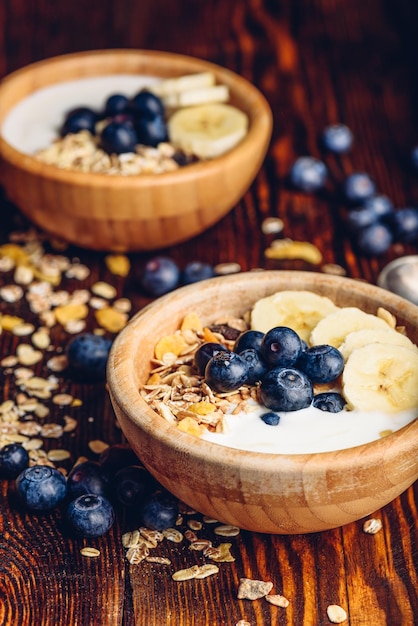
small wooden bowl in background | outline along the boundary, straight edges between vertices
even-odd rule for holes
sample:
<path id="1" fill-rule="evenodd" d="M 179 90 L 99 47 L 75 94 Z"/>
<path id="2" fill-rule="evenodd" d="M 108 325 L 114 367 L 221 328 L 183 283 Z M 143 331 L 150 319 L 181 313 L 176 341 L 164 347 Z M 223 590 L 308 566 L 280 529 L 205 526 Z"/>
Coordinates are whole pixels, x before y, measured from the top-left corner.
<path id="1" fill-rule="evenodd" d="M 10 200 L 16 204 L 29 219 L 52 235 L 85 248 L 114 251 L 152 250 L 172 245 L 188 239 L 206 230 L 231 210 L 247 190 L 259 170 L 270 141 L 272 125 L 271 111 L 265 98 L 251 83 L 229 70 L 199 59 L 166 52 L 133 50 L 105 50 L 65 55 L 38 62 L 10 74 L 0 84 L 0 147 L 1 181 Z M 134 176 L 111 176 L 65 170 L 43 163 L 5 139 L 2 129 L 9 114 L 28 97 L 42 89 L 70 81 L 94 77 L 129 75 L 166 78 L 212 70 L 218 82 L 228 85 L 231 96 L 230 102 L 248 114 L 250 122 L 249 132 L 239 145 L 219 158 L 190 165 L 169 173 Z M 89 103 L 79 102 L 79 107 Z"/>
<path id="2" fill-rule="evenodd" d="M 257 299 L 284 289 L 309 290 L 330 297 L 338 306 L 357 306 L 369 313 L 376 313 L 378 307 L 383 307 L 392 312 L 414 342 L 418 344 L 418 307 L 389 292 L 361 281 L 311 272 L 281 271 L 263 271 L 216 278 L 179 289 L 157 300 L 137 314 L 115 340 L 108 362 L 108 385 L 115 412 L 122 429 L 135 452 L 158 481 L 179 498 L 195 509 L 220 521 L 258 532 L 285 534 L 316 532 L 337 527 L 360 519 L 387 504 L 411 485 L 418 477 L 418 419 L 390 435 L 367 444 L 334 452 L 289 455 L 246 452 L 210 443 L 182 432 L 153 411 L 139 394 L 139 388 L 147 380 L 156 340 L 178 329 L 186 312 L 195 311 L 206 324 L 223 315 L 242 316 Z"/>

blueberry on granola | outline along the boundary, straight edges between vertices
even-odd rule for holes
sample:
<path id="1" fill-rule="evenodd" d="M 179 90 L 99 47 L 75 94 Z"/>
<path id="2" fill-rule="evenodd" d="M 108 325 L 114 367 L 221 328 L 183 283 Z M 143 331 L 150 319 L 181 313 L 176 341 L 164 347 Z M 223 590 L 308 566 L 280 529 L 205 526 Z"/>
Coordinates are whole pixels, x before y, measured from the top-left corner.
<path id="1" fill-rule="evenodd" d="M 336 348 L 330 345 L 315 345 L 302 352 L 297 362 L 297 367 L 307 374 L 311 381 L 315 383 L 326 383 L 331 382 L 338 378 L 342 372 L 344 367 L 344 359 L 340 351 Z"/>
<path id="2" fill-rule="evenodd" d="M 295 364 L 302 351 L 302 344 L 299 335 L 292 329 L 286 326 L 279 326 L 271 329 L 266 333 L 262 341 L 261 348 L 261 354 L 266 363 L 271 367 L 283 366 L 284 367 L 289 367 Z"/>
<path id="3" fill-rule="evenodd" d="M 210 359 L 216 354 L 221 351 L 228 352 L 228 349 L 222 344 L 214 342 L 205 342 L 198 347 L 194 355 L 194 366 L 200 375 L 204 375 L 206 366 Z"/>
<path id="4" fill-rule="evenodd" d="M 209 360 L 205 370 L 205 379 L 207 383 L 214 391 L 222 393 L 236 390 L 247 382 L 248 378 L 248 366 L 247 361 L 235 352 L 225 351 L 220 351 Z"/>

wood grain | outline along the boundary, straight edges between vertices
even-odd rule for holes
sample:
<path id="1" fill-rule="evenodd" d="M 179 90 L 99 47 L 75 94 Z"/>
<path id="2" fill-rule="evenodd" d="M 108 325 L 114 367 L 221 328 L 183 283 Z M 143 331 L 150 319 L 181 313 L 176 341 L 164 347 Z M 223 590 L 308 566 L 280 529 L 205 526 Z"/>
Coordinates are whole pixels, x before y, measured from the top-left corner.
<path id="1" fill-rule="evenodd" d="M 16 0 L 0 0 L 0 76 L 50 56 L 77 51 L 126 47 L 172 51 L 198 56 L 236 71 L 253 82 L 266 95 L 274 114 L 273 140 L 262 169 L 251 188 L 222 221 L 189 242 L 163 250 L 182 265 L 193 259 L 215 263 L 238 261 L 244 271 L 256 268 L 313 269 L 302 261 L 265 262 L 264 251 L 272 237 L 261 234 L 261 221 L 268 216 L 280 216 L 284 222 L 284 236 L 311 241 L 320 247 L 326 263 L 341 263 L 349 276 L 375 282 L 380 269 L 392 258 L 416 251 L 416 246 L 395 246 L 381 258 L 358 257 L 345 231 L 344 220 L 346 209 L 337 190 L 345 174 L 357 170 L 369 170 L 381 192 L 390 196 L 397 207 L 417 202 L 418 180 L 407 165 L 409 149 L 418 139 L 416 70 L 417 66 L 418 4 L 409 0 L 284 0 L 280 3 L 269 0 L 195 2 L 191 0 L 140 2 L 92 0 L 81 7 L 77 3 Z M 79 551 L 82 543 L 66 537 L 57 514 L 35 517 L 21 513 L 2 480 L 0 500 L 0 626 L 55 626 L 62 623 L 77 626 L 175 626 L 234 626 L 240 619 L 259 626 L 327 626 L 326 607 L 335 602 L 348 610 L 348 626 L 412 626 L 418 622 L 418 589 L 417 483 L 374 515 L 382 519 L 384 529 L 375 536 L 364 535 L 360 521 L 339 529 L 303 536 L 274 536 L 243 532 L 231 541 L 235 563 L 222 563 L 217 577 L 175 584 L 170 572 L 194 561 L 187 547 L 164 544 L 163 550 L 173 559 L 172 569 L 149 563 L 129 567 L 119 537 L 134 522 L 124 515 L 108 535 L 92 543 L 102 551 L 99 560 L 81 558 Z M 326 192 L 314 197 L 296 193 L 288 187 L 287 173 L 294 158 L 301 154 L 321 155 L 317 135 L 326 124 L 340 120 L 348 124 L 356 136 L 351 154 L 338 158 L 325 156 L 332 176 Z M 76 436 L 65 441 L 75 456 L 88 453 L 88 442 L 95 437 L 111 442 L 121 440 L 104 387 L 77 385 L 69 388 L 84 401 Z M 139 289 L 138 278 L 148 254 L 130 254 L 132 269 L 127 279 L 115 279 L 105 268 L 103 255 L 72 248 L 67 253 L 84 261 L 92 270 L 85 287 L 100 279 L 115 282 L 119 294 L 131 297 L 135 310 L 150 301 Z M 282 593 L 291 601 L 287 609 L 270 606 L 267 602 L 236 600 L 240 577 L 272 580 L 274 593 Z M 0 195 L 0 229 L 3 242 L 9 231 L 27 224 L 21 214 Z M 0 338 L 0 355 L 8 354 L 16 349 L 16 340 L 4 331 Z M 14 393 L 12 380 L 0 369 L 0 387 L 5 398 Z M 64 346 L 69 336 L 56 328 L 54 340 Z M 10 305 L 1 300 L 0 312 L 10 311 Z M 212 537 L 210 524 L 203 533 Z M 1 285 L 11 277 L 0 275 Z"/>

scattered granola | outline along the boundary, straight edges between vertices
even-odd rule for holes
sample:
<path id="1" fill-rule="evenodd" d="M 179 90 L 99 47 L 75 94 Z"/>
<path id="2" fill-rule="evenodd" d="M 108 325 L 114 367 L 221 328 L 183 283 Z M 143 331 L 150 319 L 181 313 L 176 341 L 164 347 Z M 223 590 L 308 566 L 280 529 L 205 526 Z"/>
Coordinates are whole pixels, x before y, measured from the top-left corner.
<path id="1" fill-rule="evenodd" d="M 334 604 L 327 606 L 327 615 L 330 622 L 339 624 L 347 620 L 347 614 L 345 610 L 341 606 Z"/>
<path id="2" fill-rule="evenodd" d="M 92 547 L 86 547 L 88 546 L 81 548 L 80 553 L 82 556 L 90 558 L 96 558 L 100 556 L 100 550 L 97 549 Z"/>
<path id="3" fill-rule="evenodd" d="M 284 608 L 287 608 L 289 605 L 289 601 L 285 596 L 278 594 L 270 594 L 265 596 L 266 602 L 267 600 L 270 604 Z"/>
<path id="4" fill-rule="evenodd" d="M 322 260 L 322 253 L 315 245 L 307 241 L 294 241 L 288 238 L 273 241 L 269 247 L 265 251 L 266 258 L 275 260 L 300 259 L 315 265 L 320 264 Z"/>
<path id="5" fill-rule="evenodd" d="M 267 596 L 273 587 L 273 583 L 264 581 L 245 578 L 241 578 L 240 581 L 237 594 L 238 599 L 244 599 L 255 600 Z"/>
<path id="6" fill-rule="evenodd" d="M 382 522 L 380 519 L 376 518 L 371 518 L 367 520 L 366 520 L 363 525 L 363 531 L 367 534 L 377 534 L 382 528 Z"/>

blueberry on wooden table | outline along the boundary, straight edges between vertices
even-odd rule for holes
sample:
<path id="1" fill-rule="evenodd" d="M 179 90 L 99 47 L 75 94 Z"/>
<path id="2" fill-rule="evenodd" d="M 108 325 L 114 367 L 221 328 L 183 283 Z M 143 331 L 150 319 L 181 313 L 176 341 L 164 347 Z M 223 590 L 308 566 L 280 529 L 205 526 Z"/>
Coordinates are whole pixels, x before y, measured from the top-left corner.
<path id="1" fill-rule="evenodd" d="M 377 222 L 360 229 L 356 234 L 354 243 L 359 253 L 368 256 L 378 256 L 387 252 L 394 240 L 392 231 L 386 224 Z"/>
<path id="2" fill-rule="evenodd" d="M 107 532 L 113 525 L 115 518 L 114 508 L 109 500 L 101 495 L 93 494 L 84 494 L 69 503 L 66 513 L 66 518 L 70 528 L 77 535 L 88 538 L 93 538 L 101 536 Z"/>
<path id="3" fill-rule="evenodd" d="M 294 411 L 306 408 L 311 404 L 313 397 L 313 387 L 312 383 L 305 373 L 294 368 L 278 367 L 270 370 L 264 377 L 261 382 L 260 389 L 260 395 L 262 403 L 269 409 L 276 411 Z"/>
<path id="4" fill-rule="evenodd" d="M 173 290 L 178 286 L 180 279 L 180 269 L 173 259 L 163 256 L 156 256 L 147 261 L 144 267 L 140 278 L 140 282 L 142 287 L 148 295 L 156 297 L 160 296 Z"/>
<path id="5" fill-rule="evenodd" d="M 177 501 L 172 495 L 165 491 L 158 491 L 150 496 L 145 502 L 143 506 L 142 513 L 143 522 L 145 526 L 151 529 L 160 531 L 175 526 L 178 515 L 178 505 Z"/>
<path id="6" fill-rule="evenodd" d="M 192 284 L 203 280 L 211 278 L 215 276 L 215 272 L 213 266 L 208 263 L 197 261 L 194 261 L 187 263 L 181 273 L 181 278 L 180 282 L 184 285 Z"/>
<path id="7" fill-rule="evenodd" d="M 83 333 L 72 338 L 67 345 L 66 351 L 68 362 L 69 374 L 81 382 L 97 382 L 104 381 L 106 376 L 106 369 L 107 361 L 112 341 L 102 336 L 91 333 Z"/>
<path id="8" fill-rule="evenodd" d="M 93 494 L 106 496 L 109 491 L 109 478 L 105 473 L 102 466 L 98 463 L 94 461 L 84 461 L 74 466 L 69 473 L 67 478 L 68 490 L 68 494 L 71 499 L 74 499 L 81 495 L 89 493 Z"/>
<path id="9" fill-rule="evenodd" d="M 391 218 L 391 225 L 395 239 L 400 242 L 405 243 L 413 243 L 418 242 L 418 207 L 404 207 L 406 208 L 401 208 L 394 212 Z"/>
<path id="10" fill-rule="evenodd" d="M 312 403 L 313 406 L 321 410 L 326 412 L 335 413 L 339 412 L 343 410 L 346 404 L 346 402 L 342 395 L 337 392 L 324 392 L 314 396 Z"/>
<path id="11" fill-rule="evenodd" d="M 308 156 L 304 156 L 296 159 L 291 168 L 289 176 L 292 186 L 297 189 L 308 193 L 317 191 L 325 186 L 328 174 L 326 165 L 318 159 Z"/>
<path id="12" fill-rule="evenodd" d="M 375 183 L 367 173 L 363 172 L 355 172 L 346 177 L 346 178 L 343 182 L 343 194 L 346 200 L 350 203 L 362 203 L 368 199 L 375 195 L 376 189 Z"/>
<path id="13" fill-rule="evenodd" d="M 16 489 L 19 499 L 27 509 L 40 512 L 51 510 L 63 501 L 67 494 L 67 482 L 65 476 L 60 472 L 54 468 L 42 465 L 37 465 L 24 469 L 16 479 Z"/>
<path id="14" fill-rule="evenodd" d="M 29 461 L 29 455 L 26 449 L 20 443 L 11 443 L 4 446 L 0 450 L 0 477 L 9 479 L 12 478 L 16 478 L 22 471 L 28 467 Z"/>
<path id="15" fill-rule="evenodd" d="M 321 141 L 324 148 L 333 153 L 340 154 L 348 152 L 352 146 L 353 142 L 353 134 L 349 127 L 340 123 L 327 126 L 322 132 Z"/>
<path id="16" fill-rule="evenodd" d="M 128 466 L 121 469 L 114 476 L 112 482 L 112 493 L 116 501 L 124 506 L 130 507 L 142 504 L 145 497 L 149 495 L 156 487 L 156 481 L 151 475 L 143 466 L 136 465 L 134 466 Z"/>

